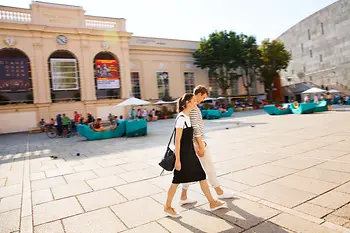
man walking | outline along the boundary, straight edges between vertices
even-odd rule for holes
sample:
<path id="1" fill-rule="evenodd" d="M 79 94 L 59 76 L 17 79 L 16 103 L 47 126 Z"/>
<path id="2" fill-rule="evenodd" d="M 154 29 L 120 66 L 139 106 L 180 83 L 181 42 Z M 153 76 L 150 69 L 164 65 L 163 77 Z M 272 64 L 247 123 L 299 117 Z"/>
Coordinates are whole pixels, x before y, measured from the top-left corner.
<path id="1" fill-rule="evenodd" d="M 193 128 L 194 132 L 194 142 L 197 154 L 204 169 L 207 175 L 209 182 L 214 188 L 218 196 L 218 198 L 223 199 L 233 198 L 233 192 L 224 192 L 220 186 L 218 181 L 212 160 L 211 155 L 208 149 L 208 146 L 205 140 L 204 135 L 204 126 L 202 117 L 200 109 L 196 106 L 190 113 L 191 124 Z M 194 93 L 197 104 L 199 104 L 204 101 L 204 100 L 208 95 L 208 90 L 204 86 L 200 85 L 194 89 Z M 180 203 L 181 205 L 190 204 L 196 202 L 187 198 L 187 191 L 190 184 L 182 184 L 182 190 Z"/>

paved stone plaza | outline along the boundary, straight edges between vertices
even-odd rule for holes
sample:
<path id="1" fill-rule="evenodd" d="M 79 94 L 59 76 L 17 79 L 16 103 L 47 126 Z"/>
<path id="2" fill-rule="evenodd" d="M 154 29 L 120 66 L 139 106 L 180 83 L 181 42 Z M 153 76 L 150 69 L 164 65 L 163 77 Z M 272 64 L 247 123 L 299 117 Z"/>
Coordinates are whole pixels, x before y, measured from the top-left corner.
<path id="1" fill-rule="evenodd" d="M 339 108 L 332 112 L 308 115 L 269 116 L 259 111 L 244 113 L 235 113 L 233 118 L 205 122 L 208 140 L 220 181 L 223 187 L 236 193 L 237 198 L 227 201 L 228 209 L 208 213 L 208 204 L 201 192 L 198 184 L 191 186 L 189 196 L 199 201 L 193 206 L 178 207 L 179 189 L 173 206 L 182 213 L 182 218 L 175 220 L 163 217 L 163 205 L 172 177 L 169 173 L 160 177 L 161 168 L 157 165 L 163 154 L 172 129 L 173 120 L 153 122 L 149 124 L 149 136 L 136 138 L 123 138 L 88 142 L 79 137 L 50 139 L 44 134 L 17 134 L 0 136 L 0 232 L 71 233 L 109 233 L 122 232 L 129 233 L 144 232 L 149 233 L 180 232 L 285 233 L 289 232 L 318 233 L 350 232 L 350 191 L 350 108 Z M 55 160 L 50 158 L 51 154 L 57 156 Z"/>

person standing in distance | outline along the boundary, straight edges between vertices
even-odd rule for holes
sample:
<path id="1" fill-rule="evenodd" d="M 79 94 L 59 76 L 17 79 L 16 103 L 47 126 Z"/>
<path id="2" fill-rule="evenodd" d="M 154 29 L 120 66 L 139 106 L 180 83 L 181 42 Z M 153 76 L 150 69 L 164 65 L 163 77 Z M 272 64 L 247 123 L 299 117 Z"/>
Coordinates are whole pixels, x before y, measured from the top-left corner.
<path id="1" fill-rule="evenodd" d="M 197 155 L 198 155 L 201 163 L 207 175 L 209 182 L 215 190 L 219 199 L 229 199 L 234 197 L 234 194 L 231 192 L 226 192 L 221 188 L 217 178 L 216 172 L 212 161 L 212 157 L 208 149 L 207 143 L 204 137 L 204 125 L 202 115 L 200 110 L 197 105 L 190 111 L 190 119 L 194 132 L 194 143 Z M 208 91 L 205 86 L 200 85 L 195 88 L 193 93 L 197 104 L 201 104 L 208 95 Z M 187 197 L 187 191 L 190 184 L 182 184 L 182 190 L 180 202 L 181 205 L 190 204 L 197 202 L 188 198 Z"/>

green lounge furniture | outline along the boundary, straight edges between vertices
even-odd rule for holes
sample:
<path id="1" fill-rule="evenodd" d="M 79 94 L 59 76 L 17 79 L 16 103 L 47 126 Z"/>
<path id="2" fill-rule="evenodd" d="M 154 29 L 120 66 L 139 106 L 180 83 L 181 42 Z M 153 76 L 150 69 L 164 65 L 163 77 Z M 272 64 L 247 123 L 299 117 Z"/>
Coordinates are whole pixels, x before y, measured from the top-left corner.
<path id="1" fill-rule="evenodd" d="M 145 136 L 147 135 L 147 121 L 143 119 L 139 120 L 136 120 L 126 121 L 126 136 L 128 137 Z"/>
<path id="2" fill-rule="evenodd" d="M 209 110 L 201 110 L 202 117 L 204 120 L 207 116 L 207 114 Z"/>
<path id="3" fill-rule="evenodd" d="M 125 123 L 126 122 L 122 121 L 118 124 L 120 125 L 114 130 L 111 130 L 109 129 L 105 131 L 99 132 L 94 131 L 90 126 L 81 124 L 77 126 L 77 130 L 79 134 L 89 140 L 99 140 L 113 138 L 121 137 L 125 135 Z"/>
<path id="4" fill-rule="evenodd" d="M 282 107 L 286 109 L 282 110 L 278 109 L 275 105 L 265 105 L 264 107 L 264 111 L 270 115 L 280 115 L 291 114 L 292 112 L 288 105 L 289 104 L 283 104 Z"/>
<path id="5" fill-rule="evenodd" d="M 328 111 L 328 109 L 327 102 L 323 100 L 321 101 L 316 105 L 315 112 L 321 112 Z"/>
<path id="6" fill-rule="evenodd" d="M 206 119 L 210 120 L 217 119 L 221 118 L 221 112 L 218 110 L 206 110 L 208 111 L 207 114 Z"/>
<path id="7" fill-rule="evenodd" d="M 301 103 L 298 108 L 295 108 L 293 104 L 290 105 L 290 108 L 293 114 L 309 114 L 314 113 L 316 106 L 316 104 L 314 103 Z"/>
<path id="8" fill-rule="evenodd" d="M 226 112 L 222 113 L 221 112 L 221 117 L 231 117 L 234 111 L 234 109 L 233 108 L 229 108 Z"/>
<path id="9" fill-rule="evenodd" d="M 350 105 L 350 97 L 345 103 L 345 105 Z"/>
<path id="10" fill-rule="evenodd" d="M 336 97 L 333 99 L 333 103 L 331 104 L 337 104 L 335 105 L 339 104 L 340 100 L 340 97 Z"/>

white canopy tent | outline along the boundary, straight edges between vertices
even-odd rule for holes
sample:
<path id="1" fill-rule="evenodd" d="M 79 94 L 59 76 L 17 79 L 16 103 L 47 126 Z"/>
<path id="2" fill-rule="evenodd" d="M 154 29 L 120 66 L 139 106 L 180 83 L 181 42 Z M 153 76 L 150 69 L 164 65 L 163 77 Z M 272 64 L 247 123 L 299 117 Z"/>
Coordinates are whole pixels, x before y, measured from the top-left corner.
<path id="1" fill-rule="evenodd" d="M 304 94 L 310 94 L 323 93 L 328 91 L 319 88 L 313 87 L 301 93 Z"/>
<path id="2" fill-rule="evenodd" d="M 149 105 L 152 103 L 147 101 L 146 101 L 133 97 L 132 97 L 114 106 L 119 107 L 124 107 L 124 116 L 128 116 L 128 114 L 126 113 L 130 112 L 130 107 L 136 106 L 140 106 Z"/>
<path id="3" fill-rule="evenodd" d="M 117 107 L 134 106 L 150 105 L 151 103 L 147 101 L 142 100 L 137 98 L 132 97 L 116 105 Z"/>
<path id="4" fill-rule="evenodd" d="M 172 101 L 168 102 L 166 101 L 160 100 L 152 104 L 155 105 L 169 104 L 173 104 L 178 102 L 176 101 Z"/>
<path id="5" fill-rule="evenodd" d="M 340 91 L 333 89 L 329 90 L 328 92 L 333 94 L 334 93 L 340 93 Z"/>

